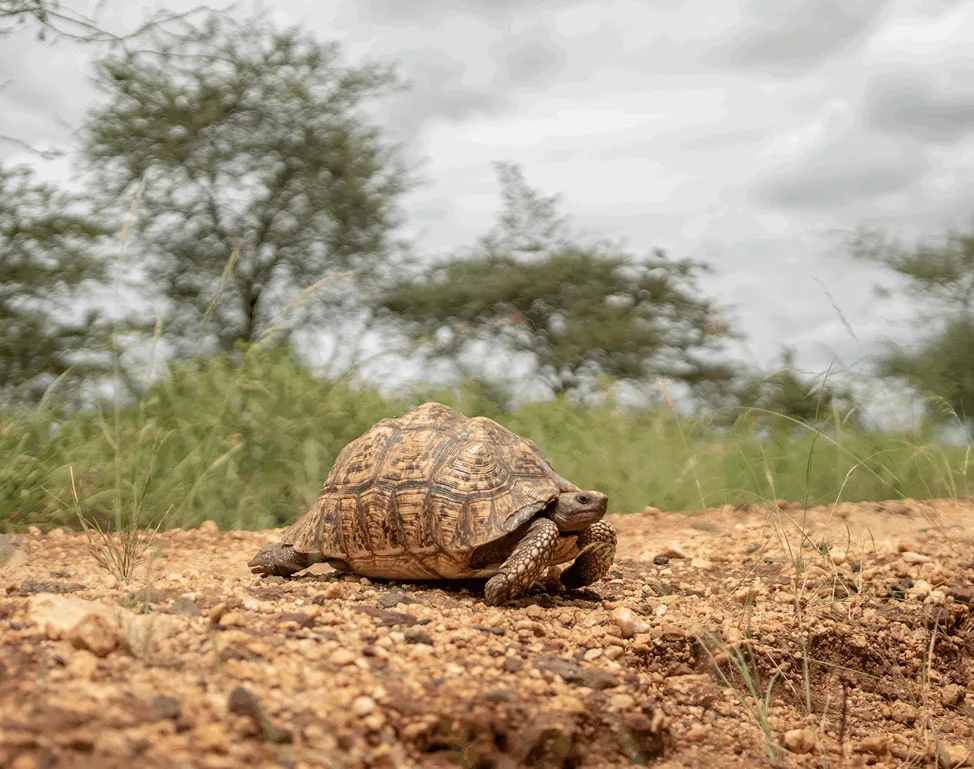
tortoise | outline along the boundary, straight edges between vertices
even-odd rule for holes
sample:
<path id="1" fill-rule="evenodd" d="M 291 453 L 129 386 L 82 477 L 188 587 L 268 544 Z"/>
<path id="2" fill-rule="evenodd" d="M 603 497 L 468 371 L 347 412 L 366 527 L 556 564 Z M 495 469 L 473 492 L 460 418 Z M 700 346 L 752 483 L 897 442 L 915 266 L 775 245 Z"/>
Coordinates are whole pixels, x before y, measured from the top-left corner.
<path id="1" fill-rule="evenodd" d="M 609 569 L 615 554 L 616 532 L 604 518 L 609 500 L 603 492 L 580 489 L 555 472 L 535 444 L 486 417 L 468 418 L 444 404 L 428 402 L 399 417 L 381 420 L 340 451 L 314 505 L 294 524 L 284 531 L 280 542 L 263 547 L 248 564 L 254 574 L 287 577 L 316 563 L 326 563 L 340 571 L 383 579 L 422 580 L 488 578 L 484 592 L 484 602 L 495 607 L 525 592 L 553 566 L 575 560 L 559 577 L 567 589 L 576 589 L 602 579 Z"/>

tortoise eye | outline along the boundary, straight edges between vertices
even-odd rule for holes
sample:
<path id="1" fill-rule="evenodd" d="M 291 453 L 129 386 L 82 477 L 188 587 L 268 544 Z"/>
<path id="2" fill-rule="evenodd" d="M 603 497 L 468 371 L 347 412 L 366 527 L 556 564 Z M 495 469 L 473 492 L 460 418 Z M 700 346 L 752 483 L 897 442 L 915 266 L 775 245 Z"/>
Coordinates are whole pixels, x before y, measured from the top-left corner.
<path id="1" fill-rule="evenodd" d="M 590 500 L 589 496 L 588 496 L 584 494 L 581 494 L 577 496 L 577 501 L 581 504 L 587 504 Z"/>

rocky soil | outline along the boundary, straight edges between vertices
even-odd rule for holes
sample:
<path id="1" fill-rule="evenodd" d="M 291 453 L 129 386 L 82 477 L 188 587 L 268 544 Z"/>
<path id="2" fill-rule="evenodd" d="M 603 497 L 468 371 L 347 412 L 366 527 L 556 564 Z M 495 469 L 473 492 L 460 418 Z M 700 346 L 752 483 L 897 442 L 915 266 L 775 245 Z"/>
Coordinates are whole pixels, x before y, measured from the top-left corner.
<path id="1" fill-rule="evenodd" d="M 974 581 L 974 501 L 905 501 L 807 509 L 781 502 L 765 508 L 723 508 L 692 516 L 653 511 L 609 518 L 621 533 L 617 562 L 607 579 L 584 591 L 566 593 L 549 584 L 501 609 L 483 605 L 479 584 L 390 584 L 338 575 L 323 565 L 291 580 L 255 578 L 245 563 L 275 532 L 219 533 L 211 522 L 194 531 L 169 531 L 155 539 L 133 580 L 120 583 L 94 561 L 84 535 L 59 530 L 0 538 L 0 767 L 90 767 L 612 767 L 636 765 L 745 767 L 974 766 L 974 624 L 970 612 Z"/>

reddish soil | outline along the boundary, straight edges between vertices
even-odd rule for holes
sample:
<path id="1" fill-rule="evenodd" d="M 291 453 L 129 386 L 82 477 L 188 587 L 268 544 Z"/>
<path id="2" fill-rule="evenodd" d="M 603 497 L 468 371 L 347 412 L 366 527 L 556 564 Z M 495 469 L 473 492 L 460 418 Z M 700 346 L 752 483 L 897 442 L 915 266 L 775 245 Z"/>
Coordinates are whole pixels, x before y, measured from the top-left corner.
<path id="1" fill-rule="evenodd" d="M 217 532 L 214 525 L 159 535 L 132 580 L 122 584 L 95 563 L 83 535 L 58 530 L 0 539 L 0 766 L 23 769 L 38 767 L 479 767 L 743 767 L 974 766 L 974 623 L 969 612 L 974 586 L 974 502 L 906 501 L 808 509 L 786 505 L 747 509 L 723 508 L 692 516 L 651 511 L 609 518 L 621 534 L 616 564 L 606 579 L 583 591 L 567 594 L 548 584 L 502 608 L 487 608 L 480 599 L 482 584 L 394 584 L 338 575 L 323 565 L 291 580 L 253 577 L 245 563 L 275 532 Z"/>

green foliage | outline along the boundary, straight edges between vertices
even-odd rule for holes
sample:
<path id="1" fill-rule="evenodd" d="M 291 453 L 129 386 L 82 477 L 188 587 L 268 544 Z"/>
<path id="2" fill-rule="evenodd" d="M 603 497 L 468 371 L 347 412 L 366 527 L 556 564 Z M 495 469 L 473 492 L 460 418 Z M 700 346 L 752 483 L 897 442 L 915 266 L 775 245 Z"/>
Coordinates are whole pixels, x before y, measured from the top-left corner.
<path id="1" fill-rule="evenodd" d="M 136 510 L 144 526 L 194 526 L 210 518 L 224 529 L 273 527 L 293 520 L 313 502 L 339 449 L 384 417 L 393 416 L 426 399 L 427 392 L 396 403 L 346 381 L 318 380 L 285 349 L 247 349 L 237 367 L 224 358 L 174 365 L 170 376 L 156 384 L 138 407 L 120 410 L 117 423 L 84 411 L 52 425 L 52 416 L 41 409 L 0 418 L 0 528 L 22 528 L 28 524 L 76 526 L 69 472 L 73 467 L 81 515 L 107 530 L 128 527 Z M 723 431 L 702 420 L 678 418 L 666 410 L 619 411 L 610 403 L 588 408 L 561 398 L 502 413 L 471 384 L 451 395 L 470 414 L 487 410 L 508 427 L 536 441 L 558 471 L 579 485 L 607 491 L 612 512 L 630 512 L 651 504 L 666 510 L 690 510 L 704 506 L 785 498 L 797 502 L 822 503 L 908 497 L 968 496 L 966 452 L 933 445 L 922 434 L 874 435 L 837 425 L 828 435 L 777 430 L 760 440 L 749 426 Z"/>
<path id="2" fill-rule="evenodd" d="M 355 274 L 354 285 L 363 290 L 397 250 L 391 234 L 400 222 L 399 197 L 410 187 L 395 147 L 387 144 L 361 113 L 367 101 L 398 85 L 391 69 L 377 65 L 345 66 L 338 43 L 321 43 L 297 27 L 276 30 L 264 14 L 241 22 L 214 13 L 198 26 L 184 25 L 179 34 L 148 35 L 148 49 L 118 49 L 96 63 L 96 82 L 106 99 L 90 110 L 83 131 L 83 152 L 97 185 L 111 201 L 129 200 L 138 183 L 144 182 L 135 244 L 147 288 L 161 293 L 167 303 L 163 329 L 181 359 L 206 351 L 235 352 L 237 342 L 257 342 L 273 331 L 286 343 L 289 331 L 339 316 L 357 297 L 340 278 Z"/>
<path id="3" fill-rule="evenodd" d="M 84 377 L 110 370 L 110 325 L 100 312 L 93 309 L 72 319 L 73 301 L 94 286 L 103 286 L 107 278 L 106 262 L 96 251 L 109 231 L 76 197 L 35 179 L 28 167 L 0 168 L 0 360 L 0 401 L 36 403 L 58 377 L 63 377 L 59 385 L 62 391 L 77 387 Z"/>
<path id="4" fill-rule="evenodd" d="M 856 257 L 877 262 L 904 279 L 906 293 L 920 303 L 919 313 L 929 331 L 915 344 L 908 347 L 892 341 L 887 342 L 886 349 L 874 358 L 877 376 L 902 380 L 929 398 L 928 417 L 940 423 L 956 418 L 969 423 L 974 417 L 974 229 L 964 230 L 949 228 L 940 240 L 920 241 L 910 249 L 877 232 L 862 229 L 851 242 L 851 251 Z"/>
<path id="5" fill-rule="evenodd" d="M 151 29 L 163 29 L 172 22 L 194 14 L 199 8 L 177 13 L 158 11 L 131 33 L 120 35 L 107 30 L 99 24 L 98 19 L 62 5 L 59 0 L 0 0 L 0 38 L 25 27 L 35 27 L 39 41 L 64 38 L 84 43 L 121 43 L 138 37 Z"/>
<path id="6" fill-rule="evenodd" d="M 169 376 L 154 385 L 138 406 L 120 410 L 117 421 L 84 412 L 62 422 L 52 434 L 39 415 L 28 421 L 14 420 L 6 423 L 2 449 L 16 459 L 0 478 L 0 517 L 8 523 L 72 521 L 69 468 L 73 467 L 81 515 L 107 530 L 127 527 L 129 512 L 138 510 L 144 525 L 153 525 L 165 515 L 166 526 L 191 526 L 210 518 L 227 528 L 275 526 L 293 517 L 314 499 L 338 450 L 382 417 L 392 415 L 394 407 L 370 391 L 355 391 L 348 382 L 321 381 L 293 362 L 290 350 L 252 348 L 246 351 L 239 366 L 225 357 L 173 365 Z"/>
<path id="7" fill-rule="evenodd" d="M 782 417 L 797 420 L 803 423 L 819 425 L 839 411 L 843 413 L 843 421 L 848 424 L 858 424 L 855 400 L 849 388 L 829 380 L 828 373 L 820 377 L 813 377 L 795 368 L 793 349 L 784 349 L 779 368 L 766 374 L 752 374 L 745 377 L 736 387 L 732 395 L 737 407 L 725 412 L 731 422 L 743 418 L 759 423 L 780 422 Z"/>
<path id="8" fill-rule="evenodd" d="M 533 354 L 538 373 L 556 394 L 572 390 L 600 374 L 623 380 L 636 380 L 653 375 L 693 384 L 729 379 L 733 369 L 712 359 L 730 332 L 714 302 L 697 295 L 696 280 L 708 268 L 690 260 L 671 261 L 660 250 L 646 257 L 627 254 L 610 244 L 571 242 L 555 212 L 556 198 L 545 198 L 528 188 L 516 167 L 499 165 L 504 204 L 498 224 L 472 252 L 432 266 L 425 274 L 406 280 L 385 295 L 380 305 L 405 326 L 412 339 L 423 340 L 430 355 L 456 359 L 474 343 L 490 350 Z"/>

